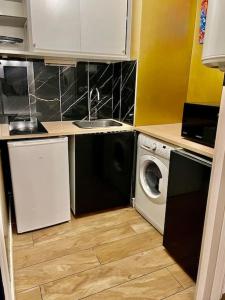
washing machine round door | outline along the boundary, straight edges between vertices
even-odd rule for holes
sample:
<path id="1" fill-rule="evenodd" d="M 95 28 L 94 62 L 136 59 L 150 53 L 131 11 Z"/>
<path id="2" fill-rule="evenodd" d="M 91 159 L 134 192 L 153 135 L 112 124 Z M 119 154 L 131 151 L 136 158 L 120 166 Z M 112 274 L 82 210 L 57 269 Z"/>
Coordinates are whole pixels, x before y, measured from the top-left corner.
<path id="1" fill-rule="evenodd" d="M 157 204 L 162 204 L 166 203 L 167 192 L 168 180 L 168 169 L 160 160 L 155 157 L 147 155 L 145 155 L 141 157 L 140 162 L 140 183 L 144 191 L 147 195 L 151 201 Z"/>

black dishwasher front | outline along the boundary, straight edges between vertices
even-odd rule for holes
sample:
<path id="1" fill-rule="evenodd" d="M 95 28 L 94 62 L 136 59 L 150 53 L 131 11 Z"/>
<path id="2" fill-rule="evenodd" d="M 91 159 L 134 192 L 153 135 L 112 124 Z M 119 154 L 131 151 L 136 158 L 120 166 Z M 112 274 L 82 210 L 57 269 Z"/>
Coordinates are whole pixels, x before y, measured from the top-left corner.
<path id="1" fill-rule="evenodd" d="M 75 138 L 75 198 L 76 214 L 83 214 L 96 211 L 109 209 L 109 208 L 125 206 L 129 205 L 131 198 L 132 170 L 133 170 L 134 143 L 134 132 L 113 132 L 111 133 L 106 133 L 77 135 Z"/>
<path id="2" fill-rule="evenodd" d="M 167 250 L 179 265 L 190 275 L 193 280 L 196 280 L 197 276 L 201 246 L 207 200 L 211 169 L 211 161 L 204 158 L 182 150 L 176 150 L 171 152 L 169 175 L 165 224 L 163 244 Z"/>

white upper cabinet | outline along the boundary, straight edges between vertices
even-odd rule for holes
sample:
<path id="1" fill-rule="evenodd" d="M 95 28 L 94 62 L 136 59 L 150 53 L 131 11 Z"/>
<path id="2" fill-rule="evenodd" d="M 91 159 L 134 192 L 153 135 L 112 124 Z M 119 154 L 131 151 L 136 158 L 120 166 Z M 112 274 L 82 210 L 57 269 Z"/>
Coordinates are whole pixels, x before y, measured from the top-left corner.
<path id="1" fill-rule="evenodd" d="M 130 21 L 130 14 L 131 0 L 27 0 L 28 16 L 28 27 L 30 42 L 30 50 L 36 52 L 49 53 L 53 52 L 78 57 L 83 57 L 92 58 L 96 57 L 113 58 L 129 56 L 129 51 Z"/>
<path id="2" fill-rule="evenodd" d="M 29 24 L 31 49 L 36 50 L 52 51 L 65 52 L 80 52 L 80 0 L 29 0 L 28 2 L 29 18 Z"/>
<path id="3" fill-rule="evenodd" d="M 81 20 L 81 48 L 82 52 L 102 54 L 121 55 L 125 55 L 126 51 L 127 20 L 128 6 L 127 0 L 80 0 Z"/>

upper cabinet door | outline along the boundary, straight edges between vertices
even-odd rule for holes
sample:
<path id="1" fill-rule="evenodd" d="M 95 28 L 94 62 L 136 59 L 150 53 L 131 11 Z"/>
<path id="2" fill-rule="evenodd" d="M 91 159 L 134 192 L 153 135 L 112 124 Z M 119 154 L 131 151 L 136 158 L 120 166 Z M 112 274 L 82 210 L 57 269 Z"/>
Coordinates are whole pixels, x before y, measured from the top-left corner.
<path id="1" fill-rule="evenodd" d="M 30 0 L 28 2 L 30 15 L 31 37 L 32 48 L 35 50 L 39 50 L 67 52 L 80 52 L 80 0 Z"/>
<path id="2" fill-rule="evenodd" d="M 126 55 L 126 44 L 127 24 L 128 0 L 80 0 L 81 17 L 81 51 L 87 53 L 91 53 L 111 55 Z"/>

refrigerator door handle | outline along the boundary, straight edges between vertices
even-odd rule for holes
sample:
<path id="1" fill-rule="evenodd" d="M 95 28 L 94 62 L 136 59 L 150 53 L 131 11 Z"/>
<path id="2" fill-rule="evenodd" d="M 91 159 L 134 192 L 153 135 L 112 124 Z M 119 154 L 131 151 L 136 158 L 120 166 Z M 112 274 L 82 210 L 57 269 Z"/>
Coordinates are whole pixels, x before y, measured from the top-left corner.
<path id="1" fill-rule="evenodd" d="M 33 146 L 37 145 L 38 146 L 42 145 L 53 144 L 65 142 L 68 142 L 68 137 L 61 137 L 59 138 L 53 138 L 47 139 L 49 138 L 38 140 L 32 140 L 17 142 L 8 142 L 8 146 L 11 147 L 16 147 Z"/>

